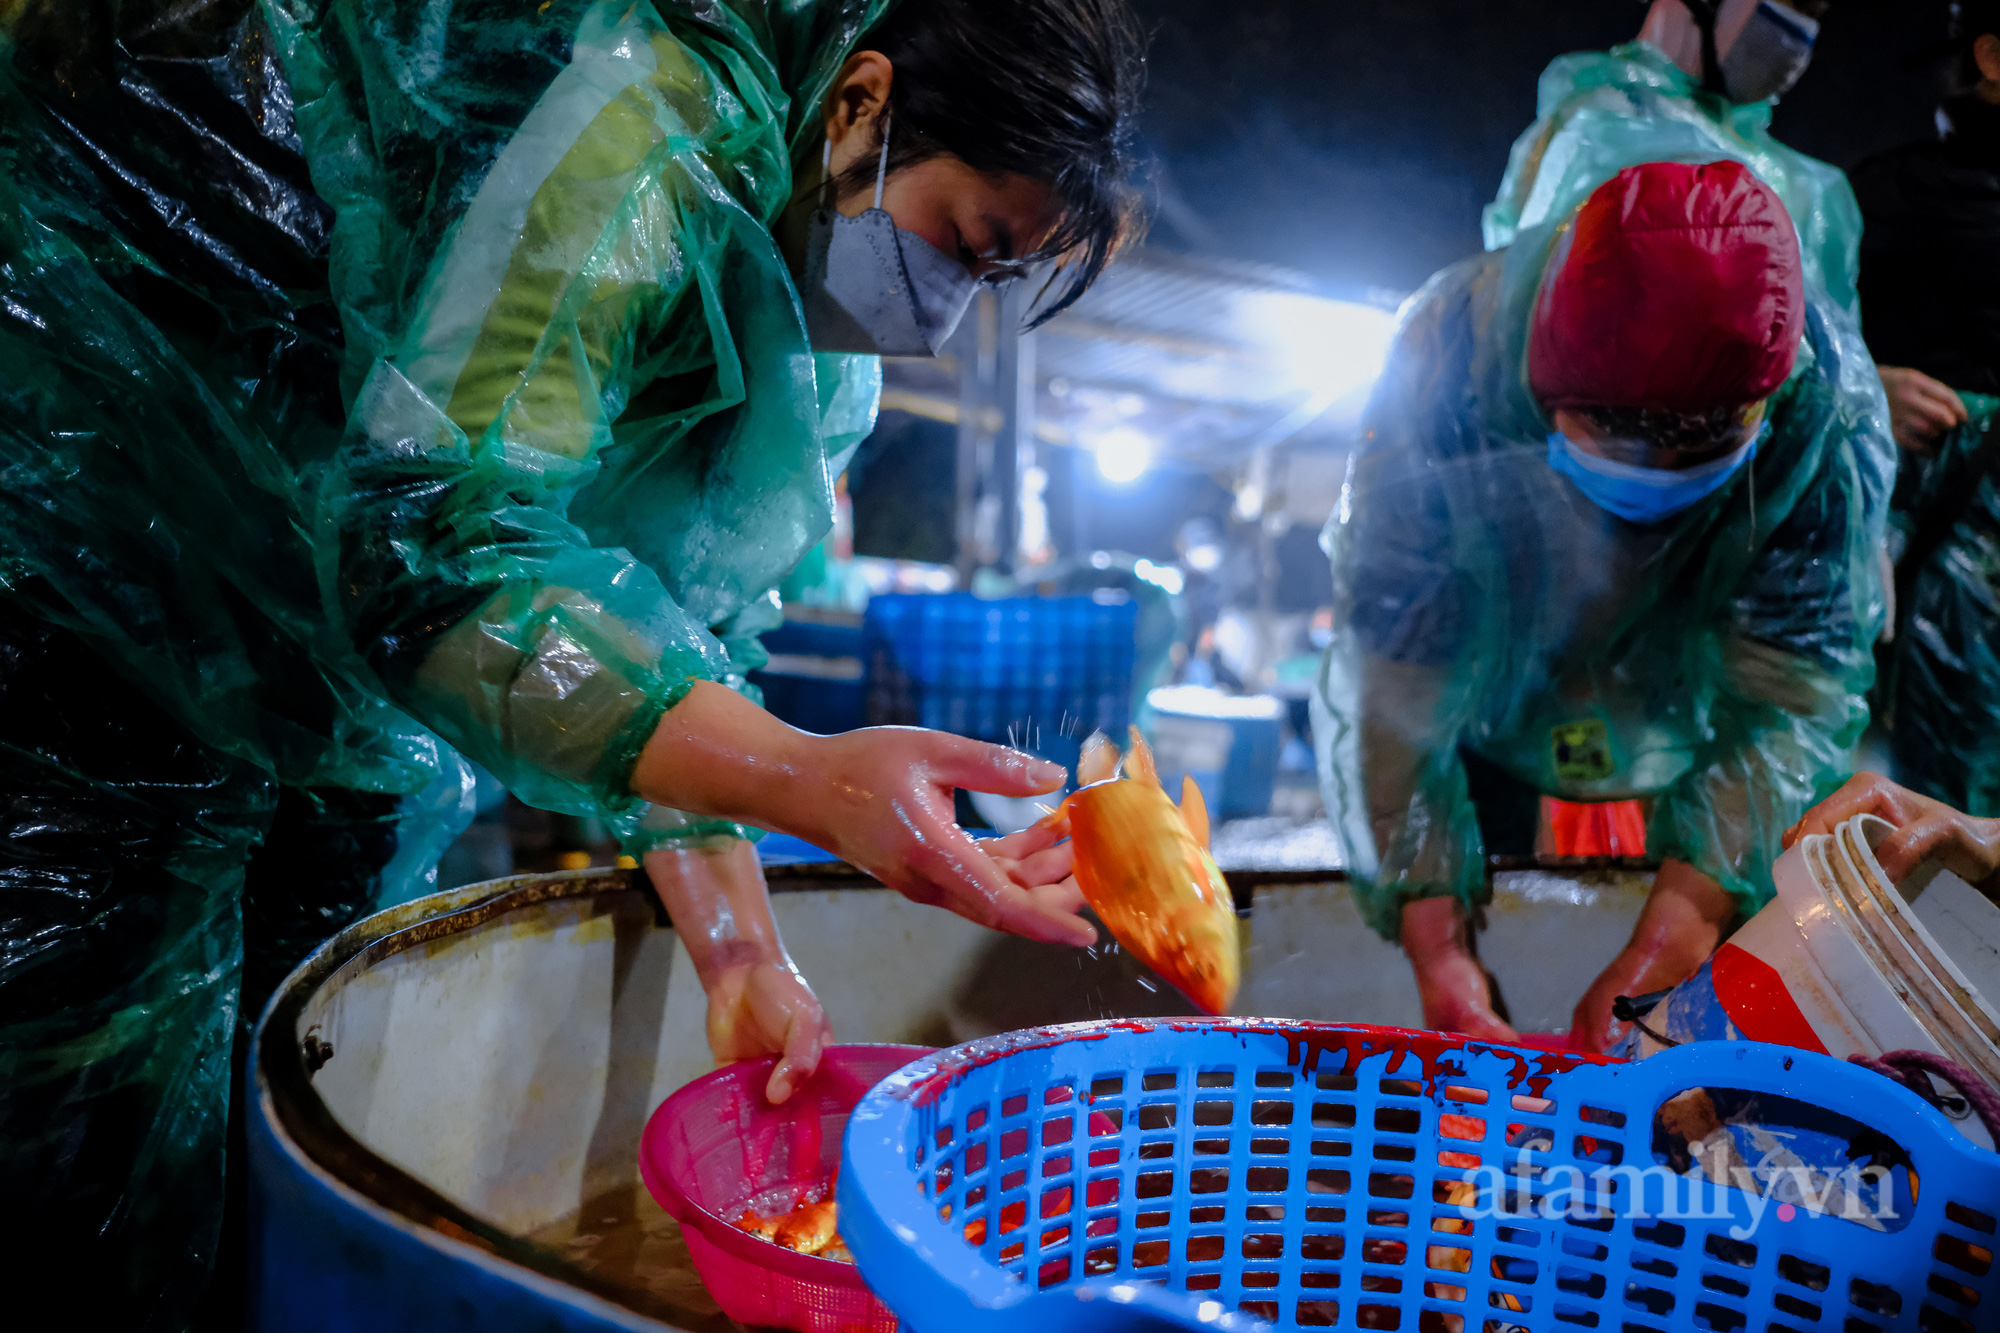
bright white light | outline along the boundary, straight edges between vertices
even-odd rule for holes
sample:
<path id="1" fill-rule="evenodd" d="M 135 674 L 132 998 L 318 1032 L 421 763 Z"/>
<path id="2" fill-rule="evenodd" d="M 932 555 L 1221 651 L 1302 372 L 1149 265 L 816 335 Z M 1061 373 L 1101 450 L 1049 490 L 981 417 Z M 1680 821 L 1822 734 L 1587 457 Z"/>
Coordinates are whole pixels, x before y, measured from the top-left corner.
<path id="1" fill-rule="evenodd" d="M 1395 313 L 1356 302 L 1336 301 L 1286 293 L 1274 293 L 1262 298 L 1256 315 L 1262 327 L 1270 329 L 1297 382 L 1327 404 L 1372 384 L 1381 372 L 1396 329 Z"/>
<path id="2" fill-rule="evenodd" d="M 1218 568 L 1222 560 L 1222 549 L 1215 543 L 1205 543 L 1190 548 L 1186 553 L 1186 563 L 1197 572 L 1208 573 Z"/>
<path id="3" fill-rule="evenodd" d="M 1266 498 L 1265 487 L 1253 480 L 1246 480 L 1238 488 L 1235 496 L 1234 511 L 1239 519 L 1247 521 L 1257 518 L 1263 513 Z"/>
<path id="4" fill-rule="evenodd" d="M 1097 465 L 1102 477 L 1115 484 L 1128 484 L 1144 474 L 1153 459 L 1153 441 L 1142 432 L 1130 427 L 1119 427 L 1104 433 L 1095 443 Z"/>
<path id="5" fill-rule="evenodd" d="M 1179 595 L 1184 589 L 1184 578 L 1180 570 L 1171 565 L 1161 565 L 1141 557 L 1135 564 L 1134 572 L 1140 579 L 1153 583 L 1171 595 Z"/>

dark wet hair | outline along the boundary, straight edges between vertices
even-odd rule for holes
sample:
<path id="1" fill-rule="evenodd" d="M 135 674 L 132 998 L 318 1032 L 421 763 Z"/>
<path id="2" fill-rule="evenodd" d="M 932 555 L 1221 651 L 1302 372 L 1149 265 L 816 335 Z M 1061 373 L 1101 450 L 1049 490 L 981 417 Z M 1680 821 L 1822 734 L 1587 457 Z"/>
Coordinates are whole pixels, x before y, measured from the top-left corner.
<path id="1" fill-rule="evenodd" d="M 1612 437 L 1641 440 L 1660 450 L 1707 452 L 1732 441 L 1732 433 L 1740 434 L 1746 424 L 1746 406 L 1739 405 L 1694 412 L 1654 408 L 1587 406 L 1576 409 L 1598 430 Z"/>
<path id="2" fill-rule="evenodd" d="M 1140 224 L 1139 194 L 1135 186 L 1134 119 L 1144 76 L 1144 40 L 1125 0 L 902 0 L 856 47 L 879 52 L 893 63 L 889 165 L 891 172 L 946 154 L 984 174 L 1016 174 L 1051 186 L 1059 216 L 1037 258 L 1061 258 L 1039 296 L 1036 326 L 1064 310 L 1086 291 Z M 872 188 L 878 160 L 869 154 L 841 178 L 843 190 Z"/>

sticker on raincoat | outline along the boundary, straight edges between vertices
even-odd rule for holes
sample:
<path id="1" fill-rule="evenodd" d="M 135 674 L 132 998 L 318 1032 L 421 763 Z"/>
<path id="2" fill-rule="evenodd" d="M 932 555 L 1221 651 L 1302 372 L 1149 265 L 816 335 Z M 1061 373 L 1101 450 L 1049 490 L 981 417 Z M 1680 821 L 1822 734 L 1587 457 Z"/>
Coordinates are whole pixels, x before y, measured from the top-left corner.
<path id="1" fill-rule="evenodd" d="M 1599 718 L 1559 725 L 1551 730 L 1551 743 L 1555 775 L 1561 782 L 1594 783 L 1609 779 L 1616 770 L 1612 760 L 1606 724 Z"/>

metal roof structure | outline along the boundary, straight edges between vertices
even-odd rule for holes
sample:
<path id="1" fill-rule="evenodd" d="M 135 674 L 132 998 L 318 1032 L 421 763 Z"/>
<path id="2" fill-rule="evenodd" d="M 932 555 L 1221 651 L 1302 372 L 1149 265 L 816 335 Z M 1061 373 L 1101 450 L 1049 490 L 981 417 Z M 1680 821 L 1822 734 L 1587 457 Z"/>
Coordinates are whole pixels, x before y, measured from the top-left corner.
<path id="1" fill-rule="evenodd" d="M 1036 416 L 1032 433 L 1043 441 L 1092 448 L 1137 432 L 1157 458 L 1204 469 L 1222 468 L 1275 444 L 1337 446 L 1350 438 L 1394 330 L 1393 298 L 1377 303 L 1336 300 L 1319 293 L 1308 279 L 1285 270 L 1146 249 L 1121 258 L 1081 300 L 1032 335 Z M 949 355 L 936 361 L 892 361 L 886 364 L 884 407 L 956 421 L 960 411 L 959 364 Z"/>

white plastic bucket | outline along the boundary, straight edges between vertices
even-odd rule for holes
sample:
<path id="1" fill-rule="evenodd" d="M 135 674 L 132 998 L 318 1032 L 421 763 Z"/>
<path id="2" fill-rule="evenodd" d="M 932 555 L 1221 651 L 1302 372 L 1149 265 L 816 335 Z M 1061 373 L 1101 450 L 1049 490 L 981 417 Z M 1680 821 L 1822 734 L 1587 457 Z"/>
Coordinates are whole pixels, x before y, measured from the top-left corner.
<path id="1" fill-rule="evenodd" d="M 1709 1039 L 1746 1039 L 1791 1045 L 1841 1058 L 1905 1049 L 1929 1051 L 1956 1062 L 2000 1089 L 2000 908 L 1943 866 L 1925 862 L 1899 886 L 1889 883 L 1872 851 L 1894 827 L 1876 816 L 1862 815 L 1839 825 L 1831 835 L 1807 835 L 1781 857 L 1774 868 L 1775 898 L 1716 952 L 1702 969 L 1668 995 L 1634 1032 L 1631 1053 L 1641 1059 L 1673 1043 Z M 1986 1142 L 1976 1120 L 1958 1121 L 1968 1136 Z"/>

